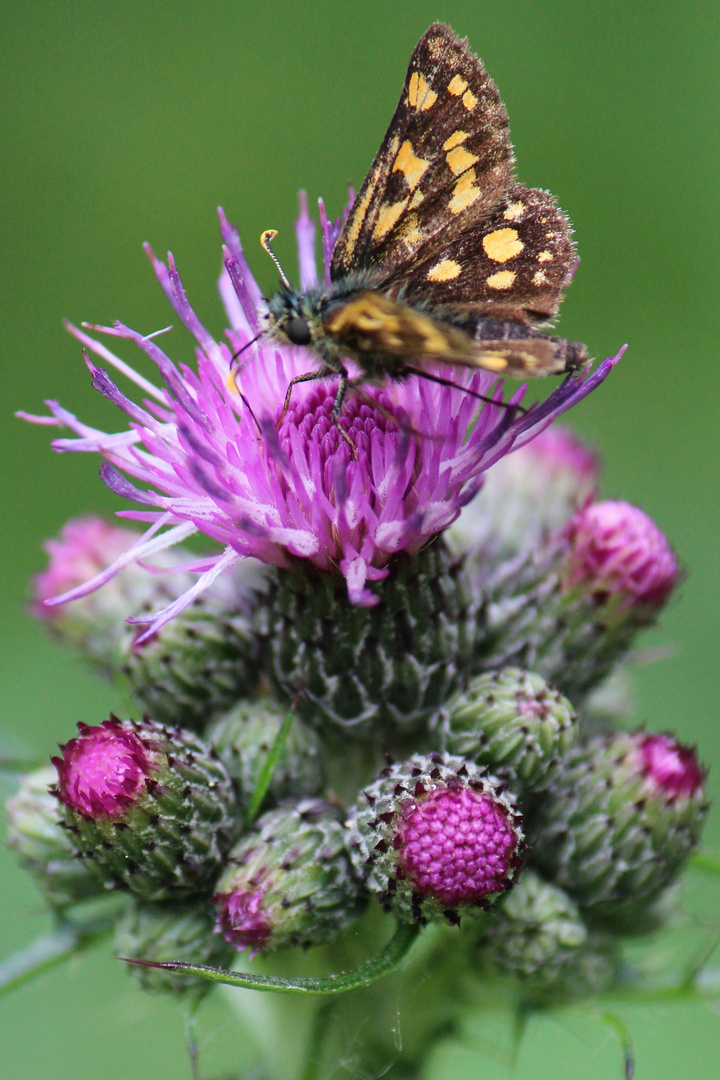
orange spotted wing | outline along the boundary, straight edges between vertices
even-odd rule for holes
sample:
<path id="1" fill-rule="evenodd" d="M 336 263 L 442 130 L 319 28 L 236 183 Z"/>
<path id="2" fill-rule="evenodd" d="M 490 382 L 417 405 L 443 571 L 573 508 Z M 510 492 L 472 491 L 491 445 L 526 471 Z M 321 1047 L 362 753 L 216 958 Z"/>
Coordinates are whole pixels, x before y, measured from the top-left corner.
<path id="1" fill-rule="evenodd" d="M 401 98 L 376 158 L 355 200 L 332 255 L 331 276 L 334 282 L 361 271 L 384 296 L 374 302 L 374 319 L 367 317 L 373 293 L 365 291 L 362 305 L 352 300 L 344 313 L 336 308 L 325 329 L 354 354 L 389 354 L 413 363 L 426 355 L 452 363 L 511 373 L 540 375 L 577 369 L 588 361 L 584 345 L 548 337 L 534 328 L 555 316 L 576 259 L 570 224 L 550 193 L 516 184 L 507 115 L 496 87 L 479 60 L 448 26 L 434 23 L 422 37 L 411 58 Z M 354 314 L 362 318 L 362 329 L 353 325 Z"/>

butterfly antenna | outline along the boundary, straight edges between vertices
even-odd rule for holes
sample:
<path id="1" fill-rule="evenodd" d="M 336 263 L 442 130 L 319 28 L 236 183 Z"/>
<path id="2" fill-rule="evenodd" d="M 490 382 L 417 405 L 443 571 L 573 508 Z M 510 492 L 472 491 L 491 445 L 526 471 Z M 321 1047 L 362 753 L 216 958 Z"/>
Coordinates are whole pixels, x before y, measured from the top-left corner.
<path id="1" fill-rule="evenodd" d="M 233 369 L 235 362 L 243 353 L 260 339 L 264 335 L 262 330 L 258 334 L 246 343 L 231 356 L 230 363 L 230 368 Z"/>
<path id="2" fill-rule="evenodd" d="M 277 231 L 270 229 L 263 232 L 260 238 L 260 243 L 265 252 L 270 256 L 278 271 L 282 282 L 285 287 L 292 290 L 292 286 L 277 257 L 272 250 L 271 243 L 277 235 Z"/>

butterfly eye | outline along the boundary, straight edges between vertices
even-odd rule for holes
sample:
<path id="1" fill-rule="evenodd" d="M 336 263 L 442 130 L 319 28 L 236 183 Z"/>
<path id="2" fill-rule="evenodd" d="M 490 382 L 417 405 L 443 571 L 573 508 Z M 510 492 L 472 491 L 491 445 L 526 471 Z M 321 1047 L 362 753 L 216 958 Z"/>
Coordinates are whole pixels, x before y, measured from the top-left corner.
<path id="1" fill-rule="evenodd" d="M 312 337 L 309 325 L 306 319 L 297 316 L 289 319 L 285 325 L 284 330 L 288 339 L 292 344 L 303 346 L 310 344 Z"/>

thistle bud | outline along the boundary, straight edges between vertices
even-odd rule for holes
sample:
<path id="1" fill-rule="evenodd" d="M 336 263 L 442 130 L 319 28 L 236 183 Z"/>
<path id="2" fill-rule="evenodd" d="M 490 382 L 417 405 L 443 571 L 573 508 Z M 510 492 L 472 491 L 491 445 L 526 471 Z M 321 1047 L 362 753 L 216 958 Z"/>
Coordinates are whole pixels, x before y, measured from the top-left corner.
<path id="1" fill-rule="evenodd" d="M 157 962 L 176 961 L 216 967 L 228 967 L 232 963 L 233 951 L 221 937 L 214 933 L 214 921 L 211 905 L 206 901 L 198 901 L 192 904 L 159 904 L 133 903 L 125 910 L 117 927 L 115 938 L 115 951 L 120 958 Z M 186 978 L 162 970 L 136 964 L 127 964 L 128 971 L 145 990 L 199 998 L 204 996 L 214 987 L 212 983 L 196 978 Z"/>
<path id="2" fill-rule="evenodd" d="M 485 560 L 511 557 L 536 550 L 548 536 L 561 528 L 594 494 L 598 480 L 598 462 L 596 454 L 567 429 L 553 425 L 519 449 L 500 459 L 487 473 L 483 488 L 446 533 L 447 542 L 453 551 L 464 554 L 481 569 Z"/>
<path id="3" fill-rule="evenodd" d="M 236 808 L 231 780 L 222 765 L 196 737 L 177 728 L 171 730 L 152 721 L 122 722 L 112 717 L 96 728 L 79 723 L 80 735 L 62 747 L 63 758 L 54 758 L 61 812 L 76 850 L 84 857 L 85 865 L 109 887 L 127 887 L 138 896 L 154 901 L 179 898 L 209 889 L 237 828 Z"/>
<path id="4" fill-rule="evenodd" d="M 340 727 L 346 733 L 365 735 L 370 729 L 387 733 L 410 731 L 422 726 L 458 685 L 471 660 L 471 644 L 478 618 L 458 562 L 439 539 L 416 557 L 399 556 L 391 574 L 382 584 L 382 603 L 372 608 L 350 603 L 343 579 L 304 568 L 302 573 L 281 572 L 277 595 L 271 604 L 268 645 L 271 650 L 272 676 L 281 693 L 292 698 L 302 686 L 298 707 L 301 717 L 316 725 Z"/>
<path id="5" fill-rule="evenodd" d="M 520 881 L 499 908 L 483 940 L 483 953 L 497 973 L 519 982 L 524 994 L 546 1000 L 550 997 L 575 999 L 603 992 L 612 982 L 615 954 L 609 937 L 588 929 L 576 904 L 563 890 L 546 882 L 531 870 L 525 870 Z"/>
<path id="6" fill-rule="evenodd" d="M 8 846 L 13 849 L 22 865 L 34 876 L 51 905 L 61 908 L 99 894 L 103 888 L 77 853 L 59 815 L 57 799 L 48 790 L 56 779 L 56 772 L 50 765 L 23 777 L 17 794 L 8 801 Z"/>
<path id="7" fill-rule="evenodd" d="M 569 596 L 575 595 L 593 599 L 599 617 L 607 627 L 630 617 L 637 626 L 649 623 L 665 603 L 676 583 L 678 574 L 677 560 L 665 537 L 649 516 L 627 502 L 608 501 L 590 504 L 573 518 L 567 529 L 569 549 L 562 571 L 563 591 Z"/>
<path id="8" fill-rule="evenodd" d="M 576 733 L 576 717 L 570 701 L 546 683 L 541 676 L 515 668 L 507 668 L 473 678 L 466 691 L 450 700 L 441 713 L 438 725 L 445 749 L 450 753 L 469 759 L 510 780 L 518 794 L 547 786 L 555 771 L 559 761 L 573 743 Z"/>
<path id="9" fill-rule="evenodd" d="M 219 756 L 234 784 L 239 805 L 245 810 L 254 792 L 263 767 L 287 713 L 287 706 L 281 706 L 270 698 L 239 703 L 210 727 L 205 736 L 208 743 Z M 323 771 L 319 741 L 315 733 L 298 718 L 294 716 L 272 777 L 266 798 L 271 806 L 285 798 L 316 794 L 323 785 Z"/>
<path id="10" fill-rule="evenodd" d="M 599 737 L 571 750 L 540 814 L 534 859 L 551 880 L 566 889 L 593 918 L 607 919 L 621 916 L 627 921 L 646 911 L 675 880 L 699 839 L 707 808 L 703 773 L 693 749 L 680 745 L 671 735 L 636 732 Z"/>
<path id="11" fill-rule="evenodd" d="M 488 615 L 489 631 L 480 645 L 482 669 L 496 668 L 516 662 L 543 675 L 576 702 L 600 683 L 627 653 L 638 630 L 652 623 L 672 592 L 678 577 L 678 563 L 665 537 L 645 513 L 625 502 L 603 502 L 586 505 L 559 534 L 549 539 L 542 549 L 519 560 L 510 560 L 495 570 L 487 583 L 491 596 Z"/>
<path id="12" fill-rule="evenodd" d="M 523 842 L 522 818 L 506 785 L 490 775 L 487 770 L 461 758 L 433 753 L 428 756 L 417 755 L 402 763 L 386 767 L 379 779 L 364 790 L 350 818 L 351 837 L 348 844 L 355 866 L 367 888 L 376 894 L 384 908 L 403 921 L 420 922 L 443 918 L 458 923 L 460 913 L 477 914 L 510 888 L 521 861 Z"/>
<path id="13" fill-rule="evenodd" d="M 254 953 L 289 946 L 306 946 L 329 943 L 346 926 L 357 918 L 361 909 L 360 890 L 345 848 L 345 830 L 337 810 L 320 800 L 306 799 L 266 812 L 234 847 L 216 889 L 216 930 L 239 951 L 248 948 Z"/>
<path id="14" fill-rule="evenodd" d="M 188 608 L 168 623 L 155 638 L 136 648 L 137 628 L 127 624 L 128 617 L 163 608 L 193 583 L 193 576 L 181 569 L 197 557 L 182 548 L 167 549 L 156 557 L 161 572 L 155 573 L 133 563 L 99 589 L 78 600 L 49 606 L 44 602 L 75 587 L 103 571 L 139 539 L 140 533 L 112 526 L 98 518 L 90 517 L 68 521 L 58 539 L 48 541 L 45 546 L 50 558 L 48 569 L 36 577 L 33 611 L 57 637 L 78 649 L 103 674 L 110 678 L 121 674 L 129 681 L 133 693 L 158 721 L 201 729 L 211 712 L 230 707 L 239 697 L 251 692 L 259 681 L 259 643 L 254 620 L 266 587 L 266 572 L 253 560 L 246 560 L 231 573 L 223 575 Z"/>

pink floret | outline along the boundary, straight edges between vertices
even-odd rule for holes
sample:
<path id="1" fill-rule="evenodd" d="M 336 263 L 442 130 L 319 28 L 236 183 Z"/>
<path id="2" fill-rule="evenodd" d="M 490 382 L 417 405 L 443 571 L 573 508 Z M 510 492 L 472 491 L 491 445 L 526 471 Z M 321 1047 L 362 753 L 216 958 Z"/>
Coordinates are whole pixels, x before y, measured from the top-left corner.
<path id="1" fill-rule="evenodd" d="M 266 912 L 261 909 L 265 889 L 259 888 L 254 890 L 241 890 L 226 894 L 218 894 L 213 899 L 218 905 L 217 919 L 215 931 L 222 934 L 227 942 L 231 944 L 239 951 L 249 947 L 255 953 L 268 942 L 272 935 L 272 928 Z"/>
<path id="2" fill-rule="evenodd" d="M 643 770 L 647 779 L 651 781 L 670 798 L 694 796 L 703 788 L 704 774 L 693 748 L 683 746 L 670 736 L 663 734 L 651 734 L 642 738 L 639 746 Z"/>
<path id="3" fill-rule="evenodd" d="M 419 893 L 433 898 L 450 908 L 479 903 L 484 897 L 506 890 L 518 844 L 518 837 L 509 818 L 507 808 L 487 794 L 482 795 L 464 787 L 458 790 L 438 789 L 417 804 L 405 820 L 399 843 L 400 862 L 408 878 Z"/>
<path id="4" fill-rule="evenodd" d="M 123 817 L 127 809 L 136 799 L 152 769 L 142 741 L 134 731 L 123 727 L 119 721 L 108 720 L 98 727 L 90 727 L 79 723 L 80 736 L 69 741 L 63 749 L 63 758 L 52 758 L 58 773 L 58 790 L 61 800 L 75 811 L 88 818 L 107 817 L 114 820 Z"/>

